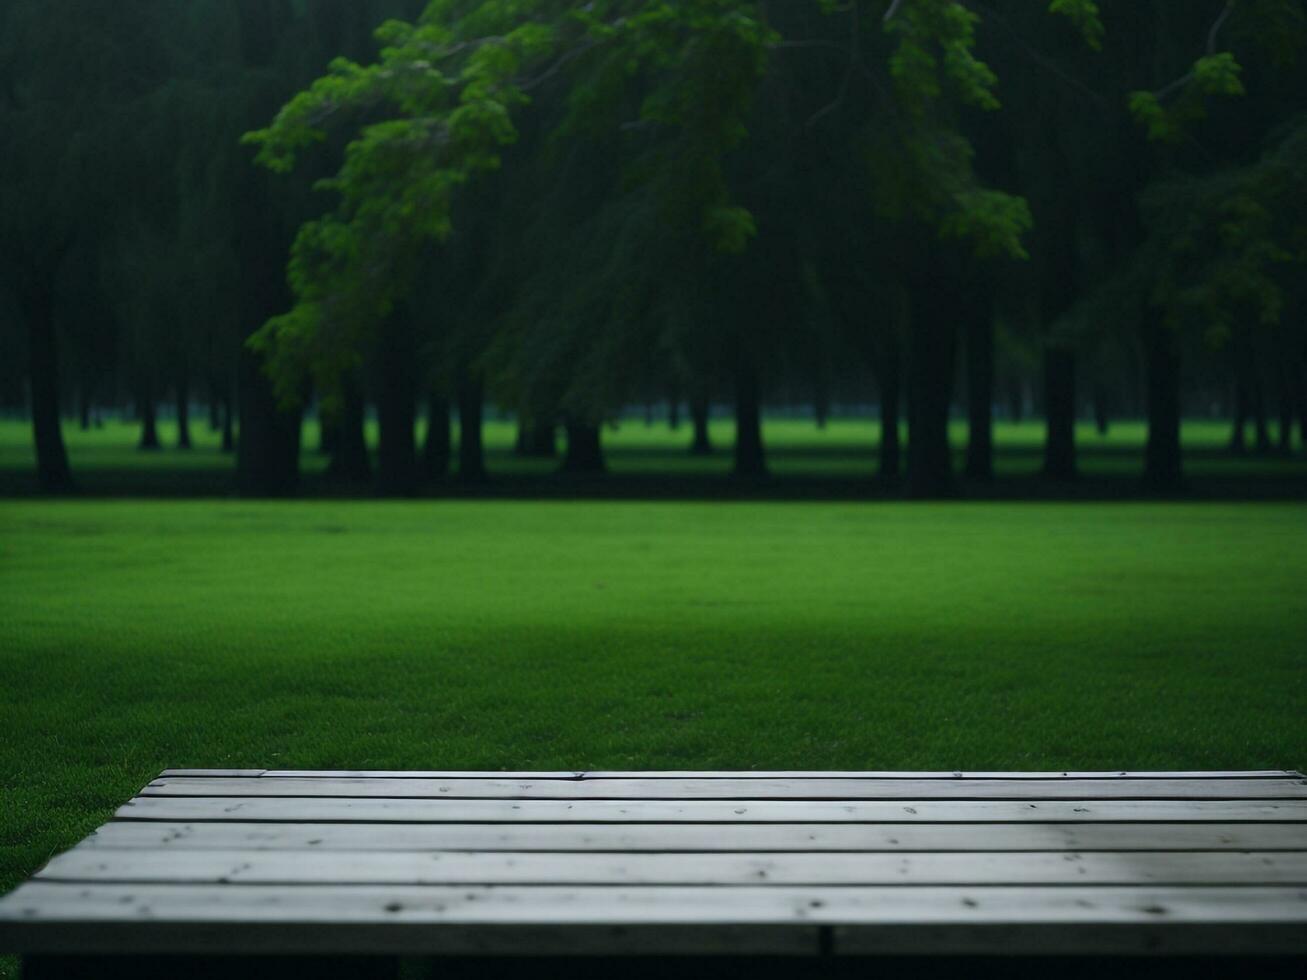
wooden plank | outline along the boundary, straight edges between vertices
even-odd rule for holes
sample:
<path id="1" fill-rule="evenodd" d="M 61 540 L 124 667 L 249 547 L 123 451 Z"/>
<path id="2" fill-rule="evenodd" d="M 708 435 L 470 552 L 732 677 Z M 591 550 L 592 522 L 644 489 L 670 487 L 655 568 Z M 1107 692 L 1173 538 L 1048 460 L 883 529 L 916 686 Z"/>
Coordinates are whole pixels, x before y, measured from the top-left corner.
<path id="1" fill-rule="evenodd" d="M 206 952 L 318 951 L 322 953 L 661 952 L 666 954 L 816 952 L 814 925 L 834 925 L 835 953 L 1112 953 L 1116 952 L 1307 954 L 1307 889 L 1246 887 L 845 887 L 841 888 L 675 887 L 616 888 L 504 887 L 82 885 L 30 882 L 0 902 L 0 947 L 17 952 Z"/>
<path id="2" fill-rule="evenodd" d="M 553 772 L 398 770 L 249 770 L 245 771 L 165 770 L 160 776 L 188 776 L 245 775 L 254 777 L 350 779 L 354 778 L 417 779 L 581 779 L 769 779 L 1010 779 L 1033 780 L 1058 779 L 1221 779 L 1302 778 L 1302 774 L 1289 770 L 1213 771 L 1080 771 L 1046 772 L 944 771 L 768 771 L 756 770 L 734 771 L 571 771 Z"/>
<path id="3" fill-rule="evenodd" d="M 926 800 L 891 802 L 787 801 L 737 802 L 648 800 L 644 801 L 456 800 L 397 799 L 141 797 L 128 802 L 115 813 L 119 819 L 181 821 L 257 821 L 403 823 L 630 823 L 920 823 L 937 822 L 966 823 L 1205 822 L 1224 823 L 1248 821 L 1307 822 L 1307 801 L 1140 801 L 1136 800 L 1027 802 Z"/>
<path id="4" fill-rule="evenodd" d="M 737 824 L 725 835 L 718 827 L 684 823 L 652 824 L 541 824 L 522 826 L 499 824 L 341 824 L 167 823 L 120 821 L 104 825 L 81 846 L 99 849 L 207 850 L 211 849 L 355 851 L 477 850 L 482 851 L 689 851 L 720 852 L 753 851 L 1015 851 L 1038 850 L 1111 851 L 1144 850 L 1307 850 L 1307 823 L 1191 824 L 1113 823 L 1099 824 L 926 824 L 915 825 L 817 824 Z"/>
<path id="5" fill-rule="evenodd" d="M 36 880 L 192 884 L 379 884 L 448 885 L 486 884 L 557 885 L 958 885 L 962 886 L 1099 884 L 1307 885 L 1307 852 L 1175 852 L 867 853 L 828 854 L 816 853 L 492 853 L 449 851 L 378 852 L 374 851 L 131 851 L 79 848 L 54 858 L 35 876 Z"/>
<path id="6" fill-rule="evenodd" d="M 642 778 L 655 779 L 740 779 L 763 778 L 806 779 L 861 779 L 1022 780 L 1111 779 L 1252 779 L 1275 778 L 1285 779 L 1302 778 L 1303 774 L 1290 770 L 1211 771 L 1054 771 L 1030 772 L 994 771 L 783 771 L 587 771 L 582 774 L 585 780 Z M 269 771 L 266 776 L 280 775 L 292 771 Z"/>
<path id="7" fill-rule="evenodd" d="M 615 779 L 590 782 L 581 780 L 411 779 L 199 778 L 159 777 L 140 792 L 142 796 L 332 797 L 414 799 L 611 799 L 619 800 L 686 799 L 753 800 L 793 799 L 808 800 L 906 800 L 929 799 L 997 800 L 1208 799 L 1307 799 L 1307 780 L 1289 779 L 1229 780 L 1180 779 L 1156 780 L 930 780 L 906 779 L 846 780 L 803 779 L 679 780 Z"/>

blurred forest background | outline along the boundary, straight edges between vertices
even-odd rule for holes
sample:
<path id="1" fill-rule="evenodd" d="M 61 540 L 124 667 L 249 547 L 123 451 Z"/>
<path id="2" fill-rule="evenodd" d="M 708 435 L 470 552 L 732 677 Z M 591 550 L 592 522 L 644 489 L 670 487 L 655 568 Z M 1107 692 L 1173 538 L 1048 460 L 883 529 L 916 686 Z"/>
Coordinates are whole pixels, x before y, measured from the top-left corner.
<path id="1" fill-rule="evenodd" d="M 615 422 L 658 424 L 675 456 L 720 452 L 740 478 L 769 472 L 764 416 L 874 419 L 843 430 L 842 446 L 887 486 L 925 497 L 984 486 L 1010 437 L 1050 482 L 1075 480 L 1079 443 L 1126 420 L 1147 486 L 1174 492 L 1185 478 L 1181 419 L 1204 419 L 1205 453 L 1292 458 L 1307 439 L 1307 10 L 1301 0 L 685 0 L 185 0 L 0 0 L 0 408 L 6 415 L 6 493 L 68 491 L 82 483 L 64 441 L 129 420 L 141 451 L 208 445 L 231 456 L 203 485 L 261 496 L 298 493 L 305 468 L 339 486 L 392 495 L 483 482 L 487 452 L 543 461 L 532 472 L 602 473 Z"/>

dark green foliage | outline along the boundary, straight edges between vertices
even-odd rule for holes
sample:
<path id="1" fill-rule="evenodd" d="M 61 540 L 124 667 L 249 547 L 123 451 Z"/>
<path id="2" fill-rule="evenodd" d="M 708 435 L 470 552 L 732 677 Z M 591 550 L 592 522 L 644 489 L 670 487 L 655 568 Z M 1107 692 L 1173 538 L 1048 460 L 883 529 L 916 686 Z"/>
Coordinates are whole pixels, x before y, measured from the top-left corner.
<path id="1" fill-rule="evenodd" d="M 1301 395 L 1302 318 L 1287 317 L 1305 257 L 1301 105 L 1307 20 L 1301 0 L 1050 0 L 1046 2 L 658 0 L 200 0 L 177 7 L 135 0 L 111 8 L 85 0 L 14 0 L 0 10 L 0 165 L 6 343 L 25 355 L 44 478 L 50 490 L 71 484 L 56 419 L 75 394 L 89 423 L 92 401 L 175 406 L 183 417 L 196 397 L 241 415 L 240 485 L 255 493 L 293 490 L 297 418 L 307 404 L 354 430 L 369 405 L 391 420 L 381 484 L 411 487 L 446 468 L 438 441 L 420 461 L 408 433 L 419 400 L 463 401 L 475 429 L 472 390 L 534 427 L 601 427 L 630 405 L 684 392 L 696 404 L 736 402 L 741 472 L 763 473 L 766 454 L 751 419 L 776 402 L 810 401 L 823 421 L 833 400 L 882 403 L 884 472 L 897 470 L 898 405 L 910 406 L 909 486 L 930 493 L 952 485 L 945 423 L 960 404 L 954 354 L 974 350 L 966 395 L 975 440 L 968 470 L 983 476 L 993 405 L 1020 389 L 1050 418 L 1050 469 L 1074 473 L 1073 424 L 1088 397 L 1164 421 L 1221 383 L 1221 359 L 1253 365 L 1239 375 L 1285 432 Z M 1177 357 L 1177 385 L 1145 370 L 1163 347 Z M 353 438 L 348 473 L 368 470 Z M 408 337 L 397 355 L 391 327 L 402 320 Z"/>

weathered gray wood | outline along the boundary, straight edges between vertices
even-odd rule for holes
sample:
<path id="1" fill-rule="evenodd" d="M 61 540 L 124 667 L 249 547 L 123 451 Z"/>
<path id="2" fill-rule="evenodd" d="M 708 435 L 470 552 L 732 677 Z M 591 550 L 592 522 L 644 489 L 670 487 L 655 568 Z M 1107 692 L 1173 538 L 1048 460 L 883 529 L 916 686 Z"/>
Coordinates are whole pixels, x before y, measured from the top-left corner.
<path id="1" fill-rule="evenodd" d="M 20 952 L 58 951 L 69 953 L 132 950 L 266 952 L 270 947 L 288 951 L 404 953 L 499 952 L 816 952 L 815 925 L 835 925 L 835 953 L 1048 952 L 1307 953 L 1307 890 L 1299 888 L 1125 887 L 855 887 L 821 888 L 705 887 L 473 887 L 88 885 L 30 882 L 0 902 L 0 947 Z"/>
<path id="2" fill-rule="evenodd" d="M 199 777 L 225 775 L 279 778 L 356 778 L 451 779 L 474 778 L 527 779 L 755 779 L 766 778 L 789 779 L 1039 779 L 1224 779 L 1301 778 L 1301 774 L 1291 770 L 1215 771 L 1053 771 L 1041 772 L 951 771 L 767 771 L 760 770 L 724 771 L 562 771 L 551 772 L 399 770 L 166 770 L 160 776 L 182 775 Z"/>
<path id="3" fill-rule="evenodd" d="M 593 800 L 589 801 L 515 800 L 173 797 L 141 796 L 117 810 L 118 819 L 182 821 L 401 822 L 498 823 L 549 822 L 838 823 L 959 823 L 1138 822 L 1299 822 L 1307 820 L 1307 801 L 1157 801 L 1153 800 L 1057 801 L 1042 802 L 925 800 L 891 802 L 654 800 L 632 801 Z"/>
<path id="4" fill-rule="evenodd" d="M 0 903 L 0 947 L 26 952 L 606 953 L 872 954 L 879 953 L 1307 953 L 1307 780 L 1292 772 L 937 773 L 304 772 L 169 769 L 118 812 L 120 817 Z"/>
<path id="5" fill-rule="evenodd" d="M 426 885 L 491 884 L 554 885 L 933 885 L 1098 884 L 1307 885 L 1307 852 L 1120 852 L 924 853 L 737 853 L 492 853 L 445 851 L 377 852 L 373 851 L 281 852 L 238 850 L 186 851 L 128 851 L 78 848 L 57 857 L 36 875 L 37 880 L 198 884 L 403 884 Z"/>
<path id="6" fill-rule="evenodd" d="M 837 824 L 830 825 L 736 824 L 725 834 L 719 827 L 684 823 L 648 824 L 313 824 L 203 823 L 188 824 L 121 821 L 109 823 L 90 836 L 81 846 L 102 849 L 207 850 L 212 849 L 358 851 L 451 850 L 502 851 L 693 851 L 716 852 L 757 851 L 1015 851 L 1041 850 L 1106 851 L 1149 850 L 1307 850 L 1307 823 L 1183 824 L 1117 823 L 1091 824 L 939 824 L 897 825 Z"/>
<path id="7" fill-rule="evenodd" d="M 1200 779 L 1136 780 L 1106 779 L 1048 780 L 793 779 L 682 780 L 614 779 L 601 780 L 403 779 L 204 778 L 164 777 L 152 781 L 140 794 L 146 796 L 324 797 L 462 799 L 577 799 L 870 800 L 962 799 L 967 800 L 1236 799 L 1307 799 L 1307 780 L 1291 779 L 1208 780 Z"/>

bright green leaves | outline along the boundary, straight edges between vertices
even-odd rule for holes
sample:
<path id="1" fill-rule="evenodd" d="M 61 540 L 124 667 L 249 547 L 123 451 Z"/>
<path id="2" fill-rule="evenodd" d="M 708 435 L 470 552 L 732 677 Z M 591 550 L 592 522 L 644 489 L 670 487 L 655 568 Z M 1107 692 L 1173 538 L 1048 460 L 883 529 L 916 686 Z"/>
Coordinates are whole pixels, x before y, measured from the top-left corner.
<path id="1" fill-rule="evenodd" d="M 704 232 L 712 248 L 724 254 L 740 254 L 746 250 L 749 242 L 758 233 L 754 217 L 748 210 L 741 207 L 718 205 L 708 209 L 704 221 Z"/>
<path id="2" fill-rule="evenodd" d="M 982 258 L 1029 258 L 1021 239 L 1033 226 L 1033 218 L 1028 202 L 1023 198 L 992 189 L 971 188 L 954 195 L 954 210 L 946 212 L 941 223 L 941 232 L 944 237 L 970 242 L 976 255 Z"/>
<path id="3" fill-rule="evenodd" d="M 912 124 L 888 146 L 881 145 L 879 162 L 873 162 L 883 214 L 914 214 L 934 224 L 943 237 L 966 241 L 978 256 L 1027 257 L 1020 239 L 1033 226 L 1029 207 L 1024 198 L 982 187 L 972 170 L 973 149 L 952 118 L 946 98 L 987 111 L 999 110 L 996 75 L 975 54 L 975 28 L 980 18 L 955 0 L 915 0 L 898 5 L 884 27 L 896 43 L 887 63 L 899 104 Z"/>
<path id="4" fill-rule="evenodd" d="M 1242 69 L 1230 52 L 1219 52 L 1201 58 L 1194 64 L 1193 77 L 1194 83 L 1200 93 L 1207 95 L 1235 96 L 1244 94 L 1245 90 L 1240 80 Z"/>
<path id="5" fill-rule="evenodd" d="M 943 92 L 938 75 L 938 60 L 922 43 L 905 37 L 891 56 L 889 63 L 890 74 L 902 92 L 910 93 L 914 101 L 938 99 Z"/>
<path id="6" fill-rule="evenodd" d="M 336 175 L 317 186 L 340 195 L 336 212 L 304 226 L 293 248 L 288 274 L 297 302 L 292 312 L 271 320 L 256 338 L 284 397 L 295 397 L 307 372 L 330 394 L 341 371 L 351 366 L 368 333 L 407 291 L 418 253 L 427 243 L 445 241 L 452 229 L 452 210 L 457 189 L 478 174 L 498 168 L 502 148 L 518 139 L 512 111 L 527 102 L 521 80 L 554 51 L 558 38 L 556 27 L 531 16 L 549 3 L 532 0 L 484 0 L 461 3 L 433 2 L 417 24 L 389 20 L 375 34 L 383 47 L 376 62 L 366 67 L 338 58 L 325 76 L 290 101 L 267 128 L 247 135 L 245 141 L 259 146 L 258 161 L 276 171 L 291 170 L 302 150 L 324 138 L 328 124 L 343 126 L 382 117 L 360 126 Z"/>
<path id="7" fill-rule="evenodd" d="M 281 110 L 268 128 L 248 133 L 241 139 L 243 143 L 258 146 L 257 162 L 278 173 L 285 173 L 294 169 L 300 152 L 325 139 L 325 125 L 344 108 L 363 104 L 373 98 L 376 90 L 375 74 L 344 58 L 337 58 L 330 64 L 328 74 L 319 79 L 307 90 L 298 94 Z"/>
<path id="8" fill-rule="evenodd" d="M 1128 97 L 1128 108 L 1135 121 L 1146 129 L 1149 139 L 1160 142 L 1171 141 L 1179 137 L 1180 128 L 1174 119 L 1169 115 L 1155 92 L 1141 90 L 1130 93 Z"/>
<path id="9" fill-rule="evenodd" d="M 293 245 L 287 273 L 298 302 L 285 314 L 270 319 L 248 342 L 250 347 L 263 355 L 280 401 L 292 405 L 301 398 L 309 378 L 323 379 L 336 378 L 355 363 L 357 338 L 348 335 L 355 325 L 368 323 L 383 314 L 384 300 L 369 289 L 363 267 L 358 261 L 358 245 L 352 227 L 329 216 L 301 226 Z M 334 388 L 327 384 L 323 390 L 329 398 Z"/>
<path id="10" fill-rule="evenodd" d="M 1000 108 L 996 94 L 997 78 L 987 65 L 974 56 L 975 26 L 980 18 L 955 0 L 916 0 L 903 4 L 886 23 L 886 29 L 898 42 L 889 59 L 889 70 L 901 102 L 911 111 L 922 113 L 930 103 L 940 98 L 947 83 L 962 102 L 988 110 Z"/>
<path id="11" fill-rule="evenodd" d="M 1096 0 L 1051 0 L 1049 7 L 1050 13 L 1065 17 L 1071 22 L 1080 33 L 1089 47 L 1095 50 L 1101 50 L 1105 32 Z"/>
<path id="12" fill-rule="evenodd" d="M 1218 52 L 1198 59 L 1189 73 L 1159 92 L 1137 91 L 1130 93 L 1128 100 L 1129 111 L 1136 122 L 1145 128 L 1151 141 L 1175 142 L 1183 136 L 1186 125 L 1200 120 L 1206 116 L 1205 98 L 1239 96 L 1246 93 L 1240 77 L 1242 68 L 1230 52 Z"/>

